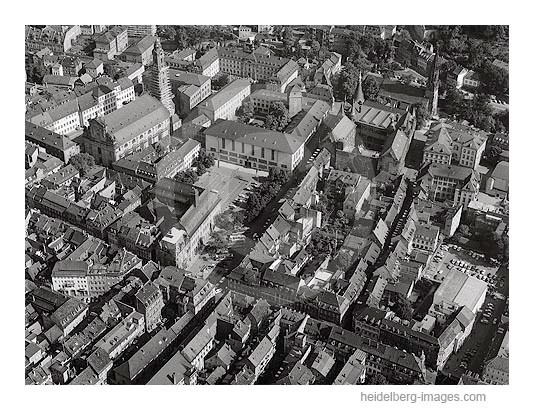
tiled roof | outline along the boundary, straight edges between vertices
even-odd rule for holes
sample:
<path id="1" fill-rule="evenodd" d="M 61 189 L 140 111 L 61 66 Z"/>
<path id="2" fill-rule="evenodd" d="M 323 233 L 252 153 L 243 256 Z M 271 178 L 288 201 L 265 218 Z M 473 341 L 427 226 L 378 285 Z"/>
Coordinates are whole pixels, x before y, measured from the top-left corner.
<path id="1" fill-rule="evenodd" d="M 133 45 L 132 45 L 126 49 L 123 53 L 125 54 L 129 54 L 140 55 L 144 53 L 151 48 L 154 44 L 156 40 L 156 37 L 148 35 L 143 37 L 140 41 Z"/>
<path id="2" fill-rule="evenodd" d="M 434 163 L 429 166 L 428 173 L 433 177 L 439 177 L 459 180 L 460 181 L 465 181 L 469 177 L 475 172 L 477 172 L 470 168 L 453 165 L 437 164 Z"/>
<path id="3" fill-rule="evenodd" d="M 226 103 L 236 96 L 238 94 L 247 88 L 250 88 L 251 84 L 249 80 L 243 79 L 236 79 L 227 85 L 213 96 L 199 104 L 199 108 L 205 107 L 215 111 L 222 107 Z"/>
<path id="4" fill-rule="evenodd" d="M 206 76 L 200 74 L 169 68 L 169 78 L 171 82 L 175 81 L 176 82 L 185 84 L 190 85 L 194 85 L 200 87 L 211 79 Z"/>
<path id="5" fill-rule="evenodd" d="M 66 150 L 70 148 L 76 144 L 66 137 L 56 133 L 48 130 L 38 125 L 32 123 L 26 120 L 25 125 L 25 131 L 26 139 L 36 143 L 39 145 L 55 149 Z"/>
<path id="6" fill-rule="evenodd" d="M 291 154 L 297 152 L 304 142 L 300 137 L 279 132 L 267 130 L 261 128 L 243 124 L 235 121 L 223 120 L 219 120 L 205 131 L 206 135 L 233 140 Z"/>
<path id="7" fill-rule="evenodd" d="M 274 349 L 274 346 L 268 337 L 264 337 L 248 358 L 249 362 L 256 368 L 272 349 Z"/>
<path id="8" fill-rule="evenodd" d="M 164 328 L 162 329 L 137 351 L 134 354 L 130 359 L 115 368 L 114 372 L 130 380 L 132 380 L 141 373 L 142 370 L 151 362 L 157 358 L 176 337 L 175 333 L 170 330 Z"/>
<path id="9" fill-rule="evenodd" d="M 397 130 L 394 134 L 389 137 L 384 147 L 381 155 L 383 156 L 389 153 L 395 160 L 400 161 L 405 153 L 409 147 L 409 139 L 406 135 L 402 130 Z"/>
<path id="10" fill-rule="evenodd" d="M 169 112 L 161 102 L 147 93 L 117 110 L 103 117 L 103 122 L 108 126 L 108 132 L 116 137 L 116 144 L 121 145 L 125 143 L 149 129 L 169 118 Z"/>

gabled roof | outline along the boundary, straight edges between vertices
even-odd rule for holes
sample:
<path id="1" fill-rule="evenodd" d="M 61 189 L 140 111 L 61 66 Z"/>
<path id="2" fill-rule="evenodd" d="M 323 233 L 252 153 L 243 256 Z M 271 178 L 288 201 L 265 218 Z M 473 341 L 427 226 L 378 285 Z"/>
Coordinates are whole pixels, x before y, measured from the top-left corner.
<path id="1" fill-rule="evenodd" d="M 148 94 L 139 97 L 117 110 L 100 118 L 107 127 L 107 131 L 116 138 L 116 145 L 121 145 L 127 142 L 153 127 L 169 118 L 169 112 L 161 102 Z"/>
<path id="2" fill-rule="evenodd" d="M 130 359 L 121 364 L 114 369 L 114 372 L 130 380 L 134 380 L 147 365 L 158 357 L 174 339 L 177 336 L 170 330 L 162 329 L 138 350 L 134 354 Z"/>
<path id="3" fill-rule="evenodd" d="M 271 270 L 267 270 L 263 276 L 263 280 L 278 284 L 287 287 L 298 289 L 300 285 L 301 279 L 295 276 L 281 273 L 275 272 Z"/>
<path id="4" fill-rule="evenodd" d="M 251 89 L 250 88 L 251 84 L 249 80 L 243 79 L 236 79 L 227 85 L 213 96 L 199 104 L 198 107 L 201 108 L 205 107 L 213 111 L 217 110 L 241 92 L 247 88 Z"/>
<path id="5" fill-rule="evenodd" d="M 35 142 L 36 144 L 55 149 L 66 150 L 77 144 L 66 137 L 44 128 L 38 125 L 32 123 L 28 121 L 25 121 L 25 131 L 26 139 L 30 141 Z"/>
<path id="6" fill-rule="evenodd" d="M 256 369 L 262 361 L 269 353 L 274 348 L 273 344 L 267 336 L 265 336 L 251 354 L 248 358 L 248 360 Z"/>
<path id="7" fill-rule="evenodd" d="M 398 130 L 388 138 L 381 154 L 381 156 L 390 155 L 397 161 L 401 161 L 403 157 L 405 152 L 407 152 L 409 139 L 406 135 L 402 130 Z"/>
<path id="8" fill-rule="evenodd" d="M 128 54 L 140 55 L 144 53 L 154 46 L 155 40 L 156 42 L 156 37 L 148 35 L 144 36 L 141 40 L 127 48 L 123 53 Z"/>
<path id="9" fill-rule="evenodd" d="M 446 127 L 442 126 L 438 128 L 434 128 L 430 130 L 430 137 L 425 147 L 425 152 L 431 152 L 451 155 L 452 152 L 451 147 L 452 140 Z"/>
<path id="10" fill-rule="evenodd" d="M 324 123 L 327 127 L 331 129 L 331 133 L 334 141 L 343 141 L 347 136 L 353 132 L 356 126 L 348 117 L 343 114 L 340 116 L 328 115 L 325 119 Z"/>

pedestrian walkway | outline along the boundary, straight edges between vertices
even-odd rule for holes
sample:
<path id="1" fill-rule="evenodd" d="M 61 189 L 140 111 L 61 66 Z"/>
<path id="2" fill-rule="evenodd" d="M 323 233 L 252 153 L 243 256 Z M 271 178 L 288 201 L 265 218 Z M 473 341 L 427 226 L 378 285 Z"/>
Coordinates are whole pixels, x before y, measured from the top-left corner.
<path id="1" fill-rule="evenodd" d="M 232 169 L 251 175 L 258 177 L 266 177 L 270 174 L 268 172 L 256 170 L 255 169 L 247 168 L 237 165 L 220 161 L 218 167 L 221 168 L 227 168 Z"/>

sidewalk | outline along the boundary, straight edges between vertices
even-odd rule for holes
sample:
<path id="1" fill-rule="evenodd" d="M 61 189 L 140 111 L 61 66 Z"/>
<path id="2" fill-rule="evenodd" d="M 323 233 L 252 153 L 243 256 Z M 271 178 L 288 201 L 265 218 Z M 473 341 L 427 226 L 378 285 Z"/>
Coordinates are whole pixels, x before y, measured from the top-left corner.
<path id="1" fill-rule="evenodd" d="M 258 177 L 266 177 L 270 174 L 268 172 L 256 170 L 255 169 L 247 168 L 237 165 L 220 161 L 219 165 L 218 167 L 217 162 L 216 162 L 215 166 L 219 168 L 225 168 L 234 169 L 234 170 Z"/>

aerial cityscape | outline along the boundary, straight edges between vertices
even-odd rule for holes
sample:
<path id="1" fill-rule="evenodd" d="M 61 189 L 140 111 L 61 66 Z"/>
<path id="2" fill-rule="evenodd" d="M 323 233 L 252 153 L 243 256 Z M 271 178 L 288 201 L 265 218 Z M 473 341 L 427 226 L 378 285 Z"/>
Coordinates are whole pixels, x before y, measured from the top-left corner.
<path id="1" fill-rule="evenodd" d="M 509 27 L 493 25 L 435 26 L 368 25 L 352 26 L 324 25 L 25 25 L 25 385 L 509 385 Z"/>

